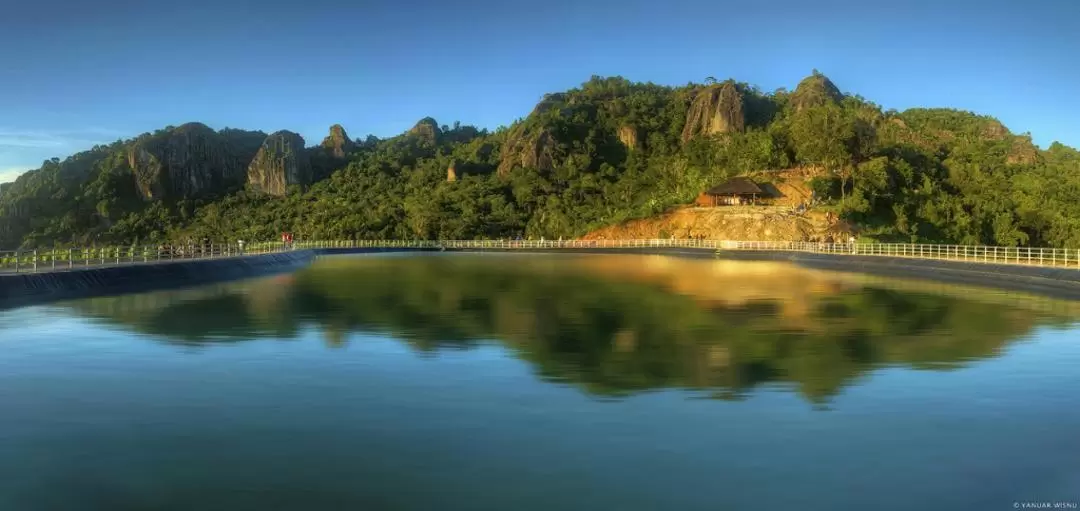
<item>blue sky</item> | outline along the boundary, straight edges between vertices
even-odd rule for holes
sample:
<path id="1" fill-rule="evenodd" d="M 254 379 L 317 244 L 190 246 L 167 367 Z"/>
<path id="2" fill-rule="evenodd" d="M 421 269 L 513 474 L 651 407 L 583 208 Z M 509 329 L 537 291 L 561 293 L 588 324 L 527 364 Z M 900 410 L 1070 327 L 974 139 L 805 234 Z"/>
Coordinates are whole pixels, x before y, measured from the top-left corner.
<path id="1" fill-rule="evenodd" d="M 888 107 L 951 106 L 996 116 L 1015 132 L 1029 131 L 1043 148 L 1055 140 L 1080 148 L 1080 0 L 944 1 L 771 0 L 767 2 L 700 0 L 553 0 L 526 2 L 516 0 L 379 2 L 244 0 L 161 2 L 142 0 L 14 0 L 0 9 L 0 182 L 51 157 L 63 157 L 94 145 L 189 121 L 202 121 L 213 127 L 300 131 L 310 145 L 319 142 L 332 123 L 342 123 L 353 137 L 395 135 L 429 114 L 445 125 L 455 120 L 493 129 L 527 113 L 543 93 L 574 87 L 595 73 L 666 84 L 731 77 L 769 89 L 793 86 L 816 67 L 844 89 Z"/>

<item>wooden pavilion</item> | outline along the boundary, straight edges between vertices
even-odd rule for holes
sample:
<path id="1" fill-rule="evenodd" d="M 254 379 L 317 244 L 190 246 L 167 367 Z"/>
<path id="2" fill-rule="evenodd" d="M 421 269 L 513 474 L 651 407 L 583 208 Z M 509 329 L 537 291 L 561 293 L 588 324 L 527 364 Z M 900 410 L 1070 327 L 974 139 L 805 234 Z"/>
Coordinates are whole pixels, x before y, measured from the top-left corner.
<path id="1" fill-rule="evenodd" d="M 695 202 L 699 206 L 713 207 L 723 205 L 746 205 L 756 203 L 759 197 L 766 195 L 763 190 L 751 180 L 745 177 L 735 177 L 702 193 Z"/>

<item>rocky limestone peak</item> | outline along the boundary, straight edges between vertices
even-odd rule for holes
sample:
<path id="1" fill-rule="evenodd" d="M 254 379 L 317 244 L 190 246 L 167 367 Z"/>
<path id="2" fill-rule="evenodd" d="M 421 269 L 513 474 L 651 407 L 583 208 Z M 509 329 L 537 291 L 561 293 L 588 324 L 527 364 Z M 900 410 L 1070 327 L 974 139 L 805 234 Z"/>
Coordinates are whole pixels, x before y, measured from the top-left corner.
<path id="1" fill-rule="evenodd" d="M 437 122 L 434 118 L 426 117 L 416 123 L 408 132 L 409 135 L 417 136 L 424 140 L 433 144 L 437 142 L 440 135 L 441 135 L 441 131 Z"/>
<path id="2" fill-rule="evenodd" d="M 1029 165 L 1039 163 L 1041 159 L 1039 149 L 1035 146 L 1030 137 L 1024 136 L 1016 136 L 1013 141 L 1009 152 L 1006 157 L 1006 163 L 1010 165 Z"/>
<path id="3" fill-rule="evenodd" d="M 981 129 L 980 136 L 993 140 L 1004 140 L 1010 133 L 1008 129 L 999 121 L 992 119 L 985 123 L 984 127 Z"/>
<path id="4" fill-rule="evenodd" d="M 243 168 L 234 156 L 226 139 L 202 123 L 188 123 L 138 140 L 128 148 L 128 163 L 134 174 L 137 191 L 145 200 L 180 199 L 195 197 L 242 182 Z"/>
<path id="5" fill-rule="evenodd" d="M 820 106 L 829 103 L 838 103 L 844 96 L 832 81 L 824 75 L 815 70 L 813 74 L 800 81 L 790 98 L 790 102 L 797 112 L 809 107 Z"/>
<path id="6" fill-rule="evenodd" d="M 623 125 L 618 130 L 617 134 L 620 141 L 626 148 L 632 150 L 637 149 L 640 145 L 640 133 L 637 127 L 629 125 Z"/>
<path id="7" fill-rule="evenodd" d="M 297 185 L 306 186 L 312 182 L 312 171 L 310 161 L 304 147 L 305 141 L 299 134 L 289 131 L 283 130 L 271 134 L 264 141 L 261 147 L 248 167 L 247 178 L 249 186 L 255 191 L 277 196 L 285 195 L 289 186 Z"/>
<path id="8" fill-rule="evenodd" d="M 323 139 L 321 146 L 331 155 L 336 158 L 341 159 L 345 158 L 351 151 L 355 149 L 356 145 L 348 136 L 344 128 L 339 124 L 335 124 L 330 127 L 329 135 Z"/>
<path id="9" fill-rule="evenodd" d="M 731 80 L 724 83 L 705 87 L 696 94 L 688 111 L 682 135 L 683 143 L 699 135 L 711 135 L 735 132 L 742 132 L 745 128 L 744 100 L 742 94 Z"/>
<path id="10" fill-rule="evenodd" d="M 555 108 L 563 105 L 567 99 L 567 95 L 564 93 L 549 93 L 544 95 L 540 102 L 537 103 L 530 115 L 538 115 L 543 114 Z"/>
<path id="11" fill-rule="evenodd" d="M 539 170 L 547 172 L 554 169 L 557 142 L 551 132 L 547 128 L 531 131 L 526 130 L 519 126 L 516 130 L 512 131 L 502 149 L 497 175 L 501 177 L 508 175 L 514 168 L 521 167 Z"/>

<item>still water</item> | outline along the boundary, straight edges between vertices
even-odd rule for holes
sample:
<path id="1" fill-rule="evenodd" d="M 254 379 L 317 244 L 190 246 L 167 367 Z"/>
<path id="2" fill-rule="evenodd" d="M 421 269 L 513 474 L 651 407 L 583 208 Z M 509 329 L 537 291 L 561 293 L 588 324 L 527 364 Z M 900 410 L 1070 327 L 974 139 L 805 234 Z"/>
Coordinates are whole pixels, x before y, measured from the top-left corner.
<path id="1" fill-rule="evenodd" d="M 633 256 L 439 254 L 328 258 L 297 274 L 195 289 L 86 300 L 0 312 L 0 510 L 405 510 L 1013 509 L 1014 502 L 1080 502 L 1080 331 L 1076 304 L 935 284 L 922 284 L 806 270 L 788 265 Z"/>

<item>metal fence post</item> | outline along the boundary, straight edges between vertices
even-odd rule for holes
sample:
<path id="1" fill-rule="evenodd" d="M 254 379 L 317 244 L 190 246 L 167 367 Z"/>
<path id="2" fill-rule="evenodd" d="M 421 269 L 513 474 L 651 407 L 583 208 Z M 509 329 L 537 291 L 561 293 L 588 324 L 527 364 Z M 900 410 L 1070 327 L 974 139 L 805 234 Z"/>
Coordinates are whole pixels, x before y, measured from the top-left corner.
<path id="1" fill-rule="evenodd" d="M 19 273 L 19 269 L 20 255 L 18 250 L 16 250 L 15 253 L 15 273 Z"/>

